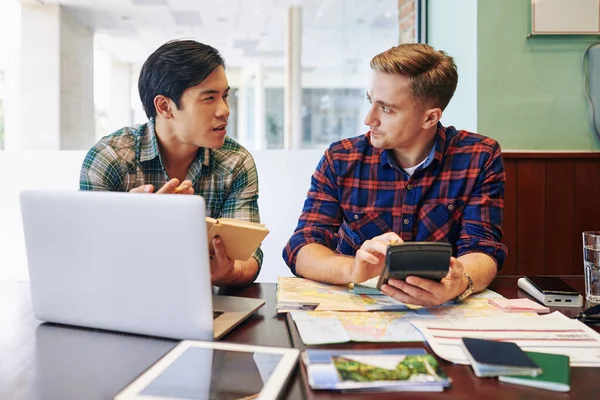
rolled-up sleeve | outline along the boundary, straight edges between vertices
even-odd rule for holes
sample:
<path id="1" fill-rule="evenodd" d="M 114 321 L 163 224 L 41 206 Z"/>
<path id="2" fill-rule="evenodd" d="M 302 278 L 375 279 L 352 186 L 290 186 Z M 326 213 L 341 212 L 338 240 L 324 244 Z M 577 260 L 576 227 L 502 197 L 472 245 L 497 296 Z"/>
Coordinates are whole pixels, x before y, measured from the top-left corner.
<path id="1" fill-rule="evenodd" d="M 457 242 L 457 256 L 475 252 L 487 254 L 497 261 L 498 270 L 502 268 L 507 255 L 507 247 L 501 243 L 504 205 L 504 197 L 505 175 L 500 146 L 496 143 L 490 156 L 484 165 L 469 198 L 464 210 L 459 240 Z"/>
<path id="2" fill-rule="evenodd" d="M 338 188 L 336 174 L 328 150 L 321 159 L 312 177 L 310 187 L 296 229 L 283 250 L 283 257 L 292 272 L 296 275 L 296 258 L 299 250 L 307 244 L 314 243 L 320 244 L 333 250 L 337 247 L 338 232 L 342 219 L 342 215 L 338 195 Z"/>

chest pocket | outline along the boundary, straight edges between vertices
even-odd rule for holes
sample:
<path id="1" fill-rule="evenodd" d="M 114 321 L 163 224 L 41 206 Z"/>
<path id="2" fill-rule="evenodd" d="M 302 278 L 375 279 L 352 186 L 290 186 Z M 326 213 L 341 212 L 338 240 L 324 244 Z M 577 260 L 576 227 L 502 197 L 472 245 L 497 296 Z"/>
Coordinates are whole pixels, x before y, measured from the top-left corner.
<path id="1" fill-rule="evenodd" d="M 364 241 L 371 239 L 376 236 L 380 235 L 391 230 L 391 212 L 385 212 L 380 213 L 374 212 L 358 213 L 345 212 L 345 219 L 340 228 L 338 233 L 339 237 L 337 251 L 343 254 L 350 255 L 354 255 Z"/>
<path id="2" fill-rule="evenodd" d="M 415 240 L 420 241 L 448 241 L 453 244 L 457 241 L 460 230 L 460 223 L 464 209 L 464 201 L 456 201 L 452 203 L 426 203 L 421 206 L 418 211 L 418 229 L 415 236 Z"/>
<path id="3" fill-rule="evenodd" d="M 346 223 L 348 227 L 360 240 L 360 244 L 366 240 L 372 239 L 374 237 L 390 231 L 392 230 L 392 219 L 391 212 L 377 212 L 355 213 L 350 211 L 346 213 Z"/>

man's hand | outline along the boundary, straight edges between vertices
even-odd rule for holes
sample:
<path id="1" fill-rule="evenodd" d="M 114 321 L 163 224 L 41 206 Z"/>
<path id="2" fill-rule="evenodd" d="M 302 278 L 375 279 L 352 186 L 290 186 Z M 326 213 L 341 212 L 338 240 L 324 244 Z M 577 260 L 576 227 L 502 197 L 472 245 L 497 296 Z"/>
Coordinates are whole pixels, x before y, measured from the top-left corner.
<path id="1" fill-rule="evenodd" d="M 427 306 L 436 306 L 444 303 L 456 297 L 465 291 L 468 286 L 468 282 L 463 273 L 464 268 L 462 262 L 452 256 L 448 275 L 439 282 L 415 276 L 408 276 L 405 281 L 394 279 L 389 279 L 388 284 L 382 285 L 382 292 L 387 295 L 407 304 Z"/>
<path id="2" fill-rule="evenodd" d="M 213 252 L 210 256 L 210 260 L 211 280 L 213 285 L 218 286 L 226 285 L 236 281 L 239 277 L 235 267 L 235 260 L 228 257 L 223 241 L 219 237 L 215 237 L 212 241 Z"/>
<path id="3" fill-rule="evenodd" d="M 184 180 L 181 184 L 178 178 L 172 178 L 155 193 L 160 194 L 194 194 L 194 190 L 192 186 L 192 182 L 189 180 Z M 129 191 L 132 193 L 154 193 L 154 186 L 150 184 L 148 185 L 142 185 Z"/>
<path id="4" fill-rule="evenodd" d="M 388 245 L 392 243 L 403 243 L 402 239 L 394 232 L 389 232 L 369 240 L 365 241 L 356 253 L 351 269 L 351 281 L 355 283 L 363 282 L 376 276 L 382 272 Z"/>

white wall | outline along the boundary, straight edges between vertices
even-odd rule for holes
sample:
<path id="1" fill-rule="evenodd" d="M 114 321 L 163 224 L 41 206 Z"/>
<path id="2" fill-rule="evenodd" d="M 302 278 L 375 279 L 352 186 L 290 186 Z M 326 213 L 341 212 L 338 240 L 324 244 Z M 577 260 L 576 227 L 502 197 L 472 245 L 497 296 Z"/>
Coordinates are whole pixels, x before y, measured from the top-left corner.
<path id="1" fill-rule="evenodd" d="M 259 176 L 259 206 L 262 222 L 269 228 L 270 232 L 261 247 L 264 253 L 264 261 L 259 281 L 266 282 L 275 282 L 278 276 L 292 276 L 291 272 L 284 262 L 282 256 L 282 250 L 295 229 L 310 183 L 310 179 L 325 149 L 317 150 L 269 150 L 252 152 L 256 163 Z"/>
<path id="2" fill-rule="evenodd" d="M 439 50 L 443 50 L 454 58 L 457 65 L 459 77 L 457 89 L 455 94 L 449 105 L 443 114 L 442 121 L 444 125 L 453 125 L 457 128 L 477 132 L 477 4 L 478 0 L 428 0 L 428 44 Z"/>
<path id="3" fill-rule="evenodd" d="M 28 276 L 18 196 L 21 189 L 30 188 L 78 190 L 80 167 L 86 151 L 58 151 L 56 152 L 0 152 L 0 181 L 3 185 L 0 194 L 0 280 L 28 280 Z M 260 194 L 259 201 L 262 222 L 266 224 L 270 232 L 262 246 L 265 257 L 259 281 L 266 282 L 274 282 L 279 275 L 291 275 L 281 256 L 282 250 L 295 228 L 310 182 L 310 178 L 324 150 L 305 150 L 287 151 L 269 150 L 253 152 L 259 175 Z"/>

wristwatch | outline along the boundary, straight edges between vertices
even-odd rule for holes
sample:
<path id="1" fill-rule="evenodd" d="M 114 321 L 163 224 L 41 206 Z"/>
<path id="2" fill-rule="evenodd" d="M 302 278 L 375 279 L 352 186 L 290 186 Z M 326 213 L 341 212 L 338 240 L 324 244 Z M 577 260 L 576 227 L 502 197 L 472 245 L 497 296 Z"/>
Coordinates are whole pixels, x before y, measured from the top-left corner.
<path id="1" fill-rule="evenodd" d="M 473 293 L 474 289 L 473 281 L 470 275 L 465 272 L 463 272 L 464 276 L 466 277 L 468 282 L 468 286 L 463 293 L 462 293 L 452 300 L 452 302 L 457 303 L 459 303 L 470 296 Z"/>

